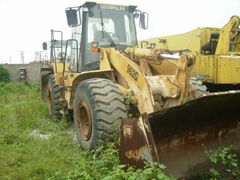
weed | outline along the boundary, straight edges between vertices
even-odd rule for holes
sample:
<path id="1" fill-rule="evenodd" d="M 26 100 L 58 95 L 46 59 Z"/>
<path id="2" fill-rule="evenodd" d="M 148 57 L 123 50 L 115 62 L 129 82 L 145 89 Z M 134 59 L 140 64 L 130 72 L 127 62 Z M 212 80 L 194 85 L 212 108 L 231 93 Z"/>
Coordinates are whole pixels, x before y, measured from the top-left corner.
<path id="1" fill-rule="evenodd" d="M 109 143 L 104 146 L 99 147 L 96 151 L 90 152 L 82 151 L 75 139 L 75 131 L 68 126 L 69 122 L 65 119 L 57 123 L 49 117 L 47 104 L 41 101 L 39 90 L 39 84 L 30 84 L 26 82 L 20 83 L 1 83 L 0 88 L 0 162 L 0 179 L 88 179 L 103 179 L 107 180 L 120 179 L 169 179 L 162 172 L 163 166 L 155 165 L 150 165 L 141 170 L 137 170 L 130 168 L 125 171 L 125 166 L 119 164 L 118 147 L 117 147 L 119 139 L 116 137 L 115 143 Z"/>
<path id="2" fill-rule="evenodd" d="M 209 169 L 209 171 L 213 177 L 213 178 L 228 179 L 235 179 L 240 177 L 240 168 L 238 164 L 237 156 L 238 155 L 232 152 L 232 147 L 230 146 L 231 147 L 227 147 L 219 148 L 219 150 L 215 152 L 209 150 L 205 152 L 209 155 L 209 158 L 213 165 L 213 167 Z"/>
<path id="3" fill-rule="evenodd" d="M 68 126 L 70 122 L 63 118 L 60 122 L 56 123 L 48 114 L 48 108 L 46 103 L 43 103 L 40 97 L 39 84 L 30 84 L 26 82 L 20 83 L 1 83 L 0 86 L 0 169 L 0 179 L 45 179 L 56 180 L 61 179 L 65 180 L 86 179 L 123 180 L 128 179 L 133 180 L 138 179 L 142 180 L 159 179 L 172 179 L 163 173 L 165 166 L 158 164 L 148 164 L 145 168 L 141 169 L 127 168 L 119 162 L 119 154 L 118 150 L 119 138 L 116 136 L 114 143 L 109 143 L 92 152 L 82 151 L 75 139 L 75 131 Z M 230 147 L 219 149 L 218 152 L 207 151 L 210 159 L 213 164 L 212 168 L 209 170 L 213 178 L 218 179 L 225 179 L 229 178 L 236 179 L 240 176 L 240 171 L 236 155 L 232 153 Z M 131 110 L 132 102 L 132 95 L 130 94 L 124 98 L 126 104 Z M 219 168 L 218 164 L 222 164 L 224 168 Z M 134 117 L 134 111 L 130 116 Z"/>
<path id="4" fill-rule="evenodd" d="M 0 82 L 9 82 L 10 80 L 10 75 L 7 69 L 5 69 L 1 64 L 0 66 Z"/>
<path id="5" fill-rule="evenodd" d="M 129 93 L 128 94 L 124 96 L 124 102 L 126 106 L 128 118 L 132 119 L 137 118 L 141 115 L 140 114 L 136 106 L 135 104 L 134 106 L 133 99 L 133 93 L 131 92 Z"/>
<path id="6" fill-rule="evenodd" d="M 73 159 L 72 161 L 75 161 L 76 165 L 74 170 L 70 171 L 67 176 L 64 177 L 64 179 L 93 179 L 116 180 L 122 180 L 127 179 L 131 180 L 139 179 L 144 180 L 157 179 L 166 180 L 171 179 L 162 172 L 165 166 L 155 163 L 147 165 L 144 169 L 140 169 L 128 168 L 126 169 L 125 165 L 120 165 L 118 155 L 118 151 L 116 147 L 116 144 L 112 143 L 108 143 L 107 145 L 99 147 L 97 150 L 91 153 L 89 152 L 82 152 L 82 156 L 77 159 Z M 59 177 L 52 177 L 52 179 L 56 179 Z"/>

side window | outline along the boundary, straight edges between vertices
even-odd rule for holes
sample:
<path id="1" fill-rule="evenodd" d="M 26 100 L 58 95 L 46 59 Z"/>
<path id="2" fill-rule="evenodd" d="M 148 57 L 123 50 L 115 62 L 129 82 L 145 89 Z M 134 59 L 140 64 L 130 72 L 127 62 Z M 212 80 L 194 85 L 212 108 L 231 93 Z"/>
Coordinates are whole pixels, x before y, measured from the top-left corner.
<path id="1" fill-rule="evenodd" d="M 92 43 L 90 42 L 94 41 L 94 32 L 95 28 L 94 30 L 95 26 L 94 27 L 95 24 L 91 22 L 88 24 L 88 43 Z"/>
<path id="2" fill-rule="evenodd" d="M 81 26 L 74 27 L 72 33 L 72 39 L 76 39 L 80 45 L 81 35 L 81 30 L 82 26 L 80 25 Z"/>
<path id="3" fill-rule="evenodd" d="M 76 40 L 77 41 L 73 41 L 69 44 L 71 44 L 71 55 L 72 63 L 76 63 L 77 59 L 77 52 L 79 53 L 80 48 L 81 36 L 81 26 L 76 26 L 78 27 L 74 27 L 72 31 L 72 39 Z"/>
<path id="4" fill-rule="evenodd" d="M 129 19 L 127 15 L 124 15 L 124 20 L 126 35 L 126 42 L 130 42 L 131 41 L 130 34 L 131 33 L 129 23 L 130 25 L 130 23 Z"/>
<path id="5" fill-rule="evenodd" d="M 77 26 L 77 27 L 72 28 L 72 40 L 68 40 L 68 45 L 66 55 L 66 63 L 71 64 L 70 69 L 70 71 L 74 71 L 73 72 L 77 71 L 77 64 L 79 60 L 80 43 L 81 37 L 81 26 Z M 64 46 L 66 45 L 66 41 L 64 44 L 65 44 Z"/>

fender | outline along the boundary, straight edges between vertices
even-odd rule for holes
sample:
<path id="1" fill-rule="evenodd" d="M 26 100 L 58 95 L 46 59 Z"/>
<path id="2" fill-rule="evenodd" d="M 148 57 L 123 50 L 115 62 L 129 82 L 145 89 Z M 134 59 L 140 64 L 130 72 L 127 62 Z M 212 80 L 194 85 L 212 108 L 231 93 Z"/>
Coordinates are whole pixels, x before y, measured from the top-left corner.
<path id="1" fill-rule="evenodd" d="M 44 100 L 45 102 L 47 95 L 47 88 L 48 80 L 50 75 L 53 74 L 53 68 L 41 68 L 40 73 L 40 89 L 42 100 Z"/>
<path id="2" fill-rule="evenodd" d="M 108 69 L 110 70 L 99 70 L 84 72 L 77 74 L 73 77 L 71 78 L 72 80 L 72 82 L 69 78 L 68 84 L 65 84 L 65 86 L 71 87 L 70 89 L 69 96 L 67 96 L 65 97 L 68 103 L 68 108 L 71 109 L 73 108 L 74 95 L 77 88 L 79 84 L 83 81 L 87 79 L 94 78 L 105 78 L 111 80 L 115 82 L 115 79 L 113 75 L 112 69 Z"/>

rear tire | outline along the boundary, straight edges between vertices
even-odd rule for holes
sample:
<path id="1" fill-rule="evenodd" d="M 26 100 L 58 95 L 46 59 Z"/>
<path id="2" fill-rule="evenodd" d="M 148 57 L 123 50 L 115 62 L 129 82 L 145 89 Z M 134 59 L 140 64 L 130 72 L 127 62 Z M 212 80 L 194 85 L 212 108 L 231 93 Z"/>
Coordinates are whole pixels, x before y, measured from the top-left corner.
<path id="1" fill-rule="evenodd" d="M 125 103 L 124 105 L 124 100 L 119 90 L 113 82 L 107 79 L 98 78 L 94 78 L 83 81 L 79 84 L 77 88 L 75 93 L 74 106 L 74 123 L 77 135 L 77 139 L 81 146 L 85 150 L 91 150 L 95 149 L 100 145 L 109 140 L 113 140 L 115 134 L 119 131 L 121 120 L 127 117 Z"/>
<path id="2" fill-rule="evenodd" d="M 58 120 L 62 117 L 62 113 L 61 115 L 60 111 L 62 108 L 60 101 L 61 94 L 61 90 L 59 86 L 55 84 L 55 79 L 54 75 L 50 75 L 49 77 L 47 89 L 47 99 L 50 115 L 54 118 Z"/>

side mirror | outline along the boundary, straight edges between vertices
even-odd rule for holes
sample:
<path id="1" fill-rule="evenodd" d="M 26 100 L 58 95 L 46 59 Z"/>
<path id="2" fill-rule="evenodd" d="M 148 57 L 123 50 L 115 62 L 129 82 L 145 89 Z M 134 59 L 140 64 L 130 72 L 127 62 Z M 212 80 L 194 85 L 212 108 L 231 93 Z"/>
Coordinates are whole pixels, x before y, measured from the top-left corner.
<path id="1" fill-rule="evenodd" d="M 73 27 L 74 27 L 80 24 L 80 22 L 79 23 L 78 20 L 77 14 L 78 14 L 76 9 L 73 9 L 69 8 L 71 9 L 66 9 L 65 11 L 66 13 L 68 26 Z M 79 17 L 79 22 L 80 20 L 80 19 Z"/>
<path id="2" fill-rule="evenodd" d="M 134 18 L 139 18 L 139 13 L 137 12 L 136 11 L 133 15 Z"/>
<path id="3" fill-rule="evenodd" d="M 140 12 L 140 19 L 139 24 L 140 28 L 145 29 L 149 28 L 148 27 L 148 13 L 144 12 Z"/>
<path id="4" fill-rule="evenodd" d="M 47 50 L 47 43 L 45 42 L 43 42 L 42 45 L 43 50 Z"/>

